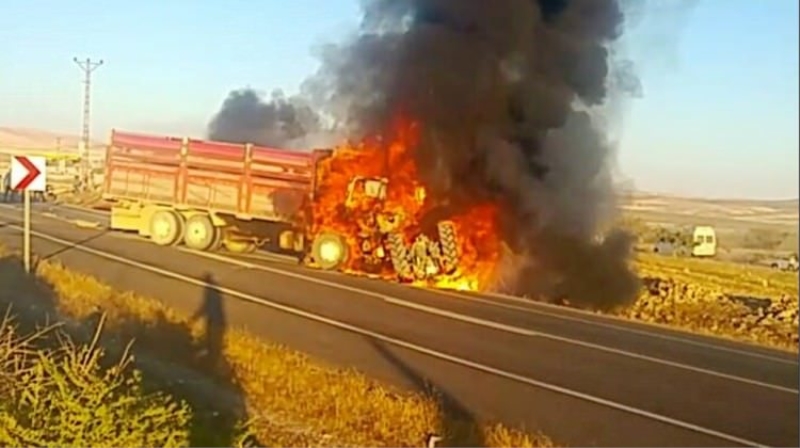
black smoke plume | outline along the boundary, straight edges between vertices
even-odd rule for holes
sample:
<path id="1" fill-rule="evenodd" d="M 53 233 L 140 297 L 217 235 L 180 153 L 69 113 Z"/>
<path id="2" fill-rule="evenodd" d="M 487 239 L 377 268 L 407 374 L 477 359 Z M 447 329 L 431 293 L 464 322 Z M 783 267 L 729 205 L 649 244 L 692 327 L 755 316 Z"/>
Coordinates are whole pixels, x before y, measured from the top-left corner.
<path id="1" fill-rule="evenodd" d="M 269 99 L 265 99 L 253 89 L 246 88 L 230 92 L 219 111 L 213 118 L 208 127 L 208 137 L 213 140 L 235 143 L 252 143 L 258 145 L 281 147 L 291 146 L 293 142 L 306 136 L 320 131 L 321 124 L 318 115 L 301 99 L 297 97 L 286 98 L 282 91 L 278 90 L 273 91 Z"/>
<path id="2" fill-rule="evenodd" d="M 633 239 L 621 232 L 611 232 L 601 242 L 595 233 L 613 197 L 609 168 L 610 148 L 594 116 L 609 99 L 609 88 L 639 91 L 639 84 L 626 63 L 614 68 L 610 50 L 623 31 L 624 11 L 616 0 L 369 0 L 363 2 L 364 15 L 358 35 L 342 47 L 330 47 L 324 55 L 322 69 L 310 84 L 318 102 L 327 104 L 329 113 L 347 116 L 349 133 L 373 133 L 387 128 L 399 112 L 421 121 L 424 138 L 416 152 L 424 181 L 435 195 L 452 199 L 485 197 L 504 204 L 503 238 L 510 249 L 502 287 L 516 294 L 565 296 L 573 303 L 603 308 L 633 300 L 639 283 L 627 264 Z"/>
<path id="3" fill-rule="evenodd" d="M 640 86 L 629 65 L 614 62 L 613 49 L 623 30 L 624 12 L 617 0 L 362 0 L 363 17 L 358 33 L 341 45 L 329 45 L 321 55 L 321 70 L 307 81 L 305 91 L 321 115 L 335 118 L 339 131 L 353 138 L 387 131 L 394 118 L 401 113 L 421 122 L 424 137 L 415 152 L 424 182 L 435 197 L 446 199 L 457 206 L 478 198 L 491 199 L 503 205 L 502 234 L 507 250 L 498 287 L 510 293 L 555 298 L 562 295 L 572 303 L 590 307 L 605 308 L 634 300 L 639 282 L 628 266 L 633 238 L 619 230 L 598 238 L 599 226 L 614 204 L 610 168 L 612 153 L 599 119 L 617 94 L 625 90 L 639 93 Z M 223 120 L 229 130 L 271 133 L 276 126 L 255 114 L 240 119 L 232 112 Z"/>

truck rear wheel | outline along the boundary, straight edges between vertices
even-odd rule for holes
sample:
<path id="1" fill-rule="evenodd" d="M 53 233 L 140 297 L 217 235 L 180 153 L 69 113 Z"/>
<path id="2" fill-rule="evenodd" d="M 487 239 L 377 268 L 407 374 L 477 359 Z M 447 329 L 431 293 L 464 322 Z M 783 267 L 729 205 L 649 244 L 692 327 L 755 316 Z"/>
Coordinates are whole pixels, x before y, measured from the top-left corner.
<path id="1" fill-rule="evenodd" d="M 151 216 L 149 224 L 149 232 L 151 240 L 156 244 L 162 246 L 168 246 L 176 244 L 180 241 L 183 235 L 184 225 L 182 217 L 176 211 L 165 209 L 154 211 Z"/>
<path id="2" fill-rule="evenodd" d="M 219 244 L 220 235 L 220 231 L 213 223 L 208 215 L 202 214 L 194 214 L 186 220 L 184 235 L 184 243 L 188 248 L 201 251 L 206 251 L 212 249 Z"/>

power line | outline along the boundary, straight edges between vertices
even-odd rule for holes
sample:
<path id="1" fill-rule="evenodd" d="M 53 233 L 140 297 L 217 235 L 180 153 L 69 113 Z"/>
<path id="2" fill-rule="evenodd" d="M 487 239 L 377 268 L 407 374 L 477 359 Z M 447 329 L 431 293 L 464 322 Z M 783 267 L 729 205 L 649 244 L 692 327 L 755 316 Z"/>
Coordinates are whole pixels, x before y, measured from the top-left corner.
<path id="1" fill-rule="evenodd" d="M 88 186 L 89 174 L 90 174 L 89 165 L 89 153 L 91 134 L 90 136 L 91 113 L 91 74 L 105 62 L 103 60 L 93 61 L 89 58 L 80 61 L 77 57 L 72 59 L 79 67 L 83 73 L 84 94 L 83 109 L 82 132 L 81 139 L 83 146 L 80 156 L 81 158 L 81 179 L 84 186 Z"/>

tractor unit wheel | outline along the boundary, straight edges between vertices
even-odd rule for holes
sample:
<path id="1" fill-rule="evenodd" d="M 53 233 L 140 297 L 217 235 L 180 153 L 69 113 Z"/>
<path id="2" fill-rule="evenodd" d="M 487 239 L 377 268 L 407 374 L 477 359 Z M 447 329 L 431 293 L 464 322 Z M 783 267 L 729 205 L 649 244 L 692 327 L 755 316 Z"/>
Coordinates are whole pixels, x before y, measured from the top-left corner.
<path id="1" fill-rule="evenodd" d="M 345 264 L 349 257 L 349 248 L 344 237 L 336 233 L 328 232 L 323 232 L 316 236 L 311 248 L 311 255 L 314 263 L 322 269 L 327 270 L 333 270 L 338 268 Z"/>
<path id="2" fill-rule="evenodd" d="M 149 223 L 149 231 L 150 239 L 156 244 L 162 246 L 169 246 L 177 244 L 182 239 L 184 228 L 184 223 L 180 214 L 173 210 L 164 209 L 155 211 L 151 216 Z"/>
<path id="3" fill-rule="evenodd" d="M 442 221 L 437 224 L 437 226 L 443 264 L 442 268 L 445 273 L 451 273 L 458 267 L 459 259 L 460 258 L 455 226 L 451 221 Z"/>
<path id="4" fill-rule="evenodd" d="M 414 280 L 414 273 L 409 261 L 408 252 L 402 235 L 398 233 L 392 233 L 387 236 L 387 245 L 392 266 L 399 279 L 409 281 Z"/>
<path id="5" fill-rule="evenodd" d="M 210 217 L 205 214 L 196 214 L 189 217 L 186 221 L 184 236 L 184 243 L 188 248 L 200 251 L 207 251 L 212 249 L 219 244 L 220 235 L 220 231 L 213 223 Z"/>

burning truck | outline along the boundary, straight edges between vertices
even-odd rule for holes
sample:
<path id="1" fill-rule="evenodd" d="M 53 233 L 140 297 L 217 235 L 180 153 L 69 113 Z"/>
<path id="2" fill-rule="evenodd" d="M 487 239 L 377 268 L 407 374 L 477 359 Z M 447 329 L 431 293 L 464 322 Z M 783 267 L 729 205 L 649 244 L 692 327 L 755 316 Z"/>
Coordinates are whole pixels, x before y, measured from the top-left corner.
<path id="1" fill-rule="evenodd" d="M 413 122 L 399 124 L 392 140 L 374 138 L 328 150 L 296 151 L 256 146 L 113 131 L 107 149 L 103 198 L 111 203 L 111 229 L 135 232 L 161 246 L 183 245 L 193 250 L 212 251 L 224 248 L 232 253 L 248 253 L 259 249 L 296 256 L 302 263 L 316 268 L 369 275 L 407 283 L 472 290 L 482 289 L 490 279 L 498 253 L 495 229 L 496 211 L 491 204 L 477 204 L 465 211 L 450 213 L 446 204 L 437 203 L 419 182 L 412 152 L 417 130 Z"/>
<path id="2" fill-rule="evenodd" d="M 207 133 L 213 140 L 293 147 L 297 141 L 326 140 L 324 133 L 350 136 L 360 143 L 336 149 L 334 156 L 318 164 L 324 174 L 315 189 L 306 235 L 316 241 L 317 261 L 326 256 L 342 270 L 391 272 L 397 278 L 431 272 L 432 283 L 451 282 L 468 289 L 492 287 L 510 294 L 548 299 L 566 295 L 574 305 L 605 309 L 634 301 L 639 293 L 639 280 L 630 263 L 634 237 L 616 228 L 596 237 L 615 215 L 614 144 L 607 134 L 609 124 L 616 125 L 621 102 L 644 93 L 633 63 L 616 47 L 630 23 L 628 13 L 647 13 L 646 2 L 624 2 L 617 0 L 362 0 L 359 25 L 343 39 L 320 48 L 318 69 L 301 82 L 298 93 L 288 98 L 277 90 L 267 99 L 251 88 L 232 90 L 208 125 Z M 450 241 L 457 241 L 458 262 L 453 270 Z M 399 114 L 414 119 L 423 129 L 398 119 Z M 397 255 L 397 269 L 391 266 L 392 251 Z M 362 184 L 347 188 L 358 175 Z M 385 141 L 371 141 L 374 135 L 382 135 Z"/>

